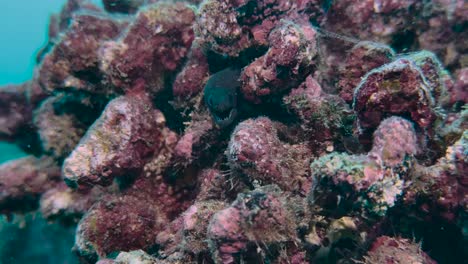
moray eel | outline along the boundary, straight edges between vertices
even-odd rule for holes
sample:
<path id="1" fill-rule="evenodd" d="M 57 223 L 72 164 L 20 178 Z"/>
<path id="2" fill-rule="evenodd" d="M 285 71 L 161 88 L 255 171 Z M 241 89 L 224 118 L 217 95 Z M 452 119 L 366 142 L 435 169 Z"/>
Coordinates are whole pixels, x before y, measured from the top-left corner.
<path id="1" fill-rule="evenodd" d="M 216 124 L 217 124 L 222 128 L 229 126 L 235 121 L 239 113 L 238 106 L 238 96 L 240 85 L 239 77 L 240 75 L 240 69 L 232 68 L 227 68 L 212 75 L 209 79 L 204 88 L 204 101 L 208 108 Z"/>

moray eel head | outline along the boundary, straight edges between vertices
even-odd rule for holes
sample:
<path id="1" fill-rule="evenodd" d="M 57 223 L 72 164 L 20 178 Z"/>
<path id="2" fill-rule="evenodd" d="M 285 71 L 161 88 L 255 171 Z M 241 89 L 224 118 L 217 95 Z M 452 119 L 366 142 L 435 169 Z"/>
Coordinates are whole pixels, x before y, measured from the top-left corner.
<path id="1" fill-rule="evenodd" d="M 209 109 L 214 121 L 221 127 L 223 128 L 228 126 L 234 122 L 238 115 L 238 110 L 237 106 L 238 102 L 238 95 L 240 84 L 239 80 L 240 70 L 238 69 L 228 68 L 212 75 L 205 86 L 204 91 L 204 99 L 205 103 Z"/>

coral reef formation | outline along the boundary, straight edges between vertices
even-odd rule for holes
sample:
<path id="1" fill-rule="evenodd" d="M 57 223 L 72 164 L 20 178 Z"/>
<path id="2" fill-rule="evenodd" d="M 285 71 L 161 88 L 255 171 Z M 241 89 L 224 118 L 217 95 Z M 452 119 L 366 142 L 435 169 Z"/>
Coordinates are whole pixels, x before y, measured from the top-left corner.
<path id="1" fill-rule="evenodd" d="M 464 1 L 415 1 L 393 0 L 376 1 L 208 0 L 201 1 L 103 0 L 103 8 L 84 0 L 68 0 L 61 13 L 51 17 L 48 42 L 37 55 L 37 67 L 31 82 L 0 88 L 0 139 L 16 143 L 30 156 L 0 165 L 0 213 L 9 216 L 38 210 L 47 221 L 76 228 L 74 251 L 82 263 L 227 263 L 460 263 L 468 258 L 468 92 L 467 38 L 468 8 Z"/>

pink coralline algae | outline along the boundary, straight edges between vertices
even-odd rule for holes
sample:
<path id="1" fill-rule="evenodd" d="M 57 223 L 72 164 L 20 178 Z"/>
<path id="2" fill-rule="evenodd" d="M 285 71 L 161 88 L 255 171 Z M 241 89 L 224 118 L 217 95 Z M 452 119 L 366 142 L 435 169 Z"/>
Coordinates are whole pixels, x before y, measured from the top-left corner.
<path id="1" fill-rule="evenodd" d="M 125 90 L 129 90 L 137 86 L 144 86 L 148 91 L 156 92 L 164 88 L 164 79 L 178 68 L 187 54 L 194 37 L 192 26 L 195 16 L 194 12 L 188 5 L 181 3 L 172 4 L 162 3 L 150 7 L 138 13 L 134 22 L 130 25 L 125 34 L 120 40 L 107 42 L 101 48 L 100 52 L 102 63 L 99 65 L 109 78 L 112 84 Z"/>
<path id="2" fill-rule="evenodd" d="M 32 81 L 0 88 L 0 139 L 17 145 L 29 155 L 0 165 L 0 213 L 9 217 L 35 211 L 52 224 L 75 227 L 75 244 L 72 250 L 81 263 L 119 264 L 234 263 L 461 263 L 468 258 L 468 158 L 468 73 L 466 39 L 467 7 L 464 1 L 343 0 L 339 1 L 245 0 L 166 1 L 152 0 L 102 0 L 102 8 L 85 0 L 68 0 L 62 11 L 51 17 L 47 44 L 39 51 Z"/>
<path id="3" fill-rule="evenodd" d="M 381 66 L 392 61 L 395 55 L 394 51 L 388 46 L 373 42 L 368 41 L 364 41 L 356 44 L 351 50 L 346 58 L 345 62 L 339 70 L 340 74 L 339 86 L 340 90 L 340 95 L 346 102 L 351 102 L 353 98 L 353 93 L 355 88 L 360 82 L 362 77 L 371 70 Z"/>
<path id="4" fill-rule="evenodd" d="M 401 58 L 391 63 L 384 65 L 369 72 L 362 81 L 356 88 L 354 92 L 354 109 L 358 114 L 360 125 L 365 128 L 374 127 L 379 124 L 386 114 L 390 115 L 397 114 L 409 114 L 413 121 L 423 128 L 428 127 L 436 118 L 434 110 L 435 104 L 434 100 L 427 82 L 422 74 L 420 69 L 410 60 L 405 58 Z"/>
<path id="5" fill-rule="evenodd" d="M 105 196 L 91 208 L 81 220 L 77 227 L 76 242 L 76 249 L 79 255 L 85 258 L 91 259 L 98 255 L 104 256 L 114 251 L 120 251 L 137 249 L 141 248 L 147 250 L 152 247 L 155 243 L 157 235 L 165 229 L 170 221 L 187 208 L 188 203 L 184 201 L 187 198 L 182 196 L 184 189 L 165 184 L 162 180 L 162 176 L 153 178 L 142 178 L 135 181 L 132 187 L 117 195 L 109 194 Z"/>
<path id="6" fill-rule="evenodd" d="M 28 99 L 26 92 L 26 88 L 27 84 L 23 85 L 15 86 L 9 86 L 3 87 L 0 93 L 0 109 L 1 113 L 0 120 L 0 137 L 3 139 L 14 139 L 14 136 L 20 134 L 22 130 L 28 127 L 32 114 L 32 109 L 33 107 L 29 104 Z"/>
<path id="7" fill-rule="evenodd" d="M 414 184 L 410 186 L 404 198 L 404 202 L 419 209 L 416 211 L 424 217 L 433 218 L 441 217 L 448 221 L 465 221 L 463 214 L 468 209 L 468 187 L 466 183 L 467 168 L 467 146 L 468 134 L 465 130 L 461 138 L 451 146 L 447 148 L 446 155 L 440 159 L 433 165 L 429 167 L 422 167 L 416 166 L 414 171 L 412 180 Z M 416 205 L 413 201 L 417 201 Z"/>
<path id="8" fill-rule="evenodd" d="M 285 200 L 281 200 L 280 195 L 267 188 L 266 190 L 255 190 L 249 193 L 239 195 L 235 202 L 230 206 L 216 213 L 213 217 L 208 228 L 208 236 L 211 242 L 213 254 L 216 261 L 224 263 L 236 263 L 235 256 L 242 252 L 247 252 L 250 246 L 255 246 L 255 244 L 264 244 L 294 242 L 296 225 L 291 205 L 289 212 Z M 254 262 L 259 260 L 251 259 Z M 258 248 L 257 251 L 262 249 Z"/>
<path id="9" fill-rule="evenodd" d="M 323 156 L 312 163 L 311 170 L 316 185 L 311 193 L 310 199 L 314 200 L 314 204 L 322 204 L 323 209 L 333 214 L 344 214 L 347 210 L 351 209 L 360 216 L 373 215 L 384 215 L 388 209 L 394 206 L 398 198 L 403 192 L 405 186 L 404 179 L 408 172 L 408 158 L 416 154 L 416 135 L 411 123 L 402 118 L 392 117 L 383 121 L 374 134 L 373 149 L 366 155 L 331 154 Z M 327 189 L 337 189 L 332 192 L 327 192 Z M 362 207 L 360 212 L 357 207 Z"/>
<path id="10" fill-rule="evenodd" d="M 232 171 L 238 173 L 240 178 L 244 174 L 252 184 L 269 184 L 276 183 L 285 190 L 303 193 L 307 193 L 311 186 L 311 182 L 307 166 L 311 155 L 307 147 L 301 144 L 293 145 L 281 141 L 278 136 L 278 132 L 273 122 L 267 118 L 261 117 L 260 118 L 247 120 L 239 124 L 233 132 L 227 151 L 228 158 Z"/>
<path id="11" fill-rule="evenodd" d="M 5 163 L 1 165 L 0 182 L 0 213 L 34 209 L 38 204 L 38 200 L 41 194 L 47 190 L 52 188 L 60 182 L 60 169 L 55 163 L 52 158 L 48 157 L 37 158 L 32 156 L 28 156 L 23 158 Z"/>
<path id="12" fill-rule="evenodd" d="M 126 23 L 115 21 L 103 14 L 86 13 L 73 15 L 71 24 L 66 32 L 64 37 L 54 47 L 50 53 L 45 56 L 41 64 L 39 72 L 39 79 L 42 86 L 47 90 L 51 91 L 64 88 L 75 89 L 82 89 L 97 93 L 104 93 L 108 92 L 104 86 L 100 85 L 102 74 L 99 69 L 99 48 L 103 41 L 112 39 L 118 36 Z"/>
<path id="13" fill-rule="evenodd" d="M 165 118 L 161 112 L 153 108 L 146 93 L 119 97 L 109 102 L 102 114 L 84 136 L 73 152 L 65 159 L 63 167 L 63 176 L 70 185 L 87 185 L 94 184 L 109 185 L 115 176 L 119 176 L 132 174 L 134 170 L 140 170 L 152 157 L 153 152 L 164 144 L 165 128 Z"/>
<path id="14" fill-rule="evenodd" d="M 389 263 L 387 264 L 406 263 L 433 264 L 437 263 L 421 250 L 420 245 L 407 239 L 383 236 L 378 238 L 373 244 L 371 248 L 365 257 L 364 263 L 368 264 L 379 263 Z"/>
<path id="15" fill-rule="evenodd" d="M 269 97 L 279 94 L 287 89 L 299 84 L 312 70 L 316 53 L 316 31 L 309 25 L 299 25 L 290 21 L 282 20 L 277 27 L 270 34 L 268 40 L 270 46 L 266 54 L 258 58 L 244 69 L 241 79 L 243 84 L 241 89 L 244 97 L 249 101 L 259 103 Z"/>

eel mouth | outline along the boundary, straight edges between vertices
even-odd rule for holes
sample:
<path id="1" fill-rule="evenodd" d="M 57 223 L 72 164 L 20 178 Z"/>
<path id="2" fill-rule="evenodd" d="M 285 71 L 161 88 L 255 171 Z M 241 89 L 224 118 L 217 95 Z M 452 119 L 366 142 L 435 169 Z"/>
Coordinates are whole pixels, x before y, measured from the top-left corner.
<path id="1" fill-rule="evenodd" d="M 235 119 L 237 116 L 237 111 L 234 107 L 229 110 L 217 112 L 213 112 L 212 114 L 216 123 L 222 128 L 228 126 L 233 123 Z"/>

